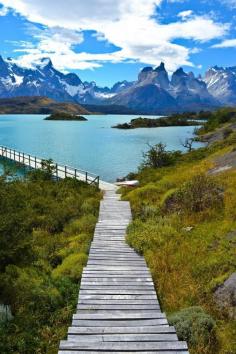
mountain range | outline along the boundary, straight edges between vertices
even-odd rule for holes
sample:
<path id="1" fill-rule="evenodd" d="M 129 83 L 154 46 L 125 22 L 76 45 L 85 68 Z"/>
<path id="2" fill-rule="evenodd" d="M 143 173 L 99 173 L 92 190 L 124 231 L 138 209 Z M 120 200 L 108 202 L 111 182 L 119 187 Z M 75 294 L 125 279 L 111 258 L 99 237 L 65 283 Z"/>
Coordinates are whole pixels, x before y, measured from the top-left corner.
<path id="1" fill-rule="evenodd" d="M 78 75 L 74 73 L 65 74 L 55 69 L 49 58 L 42 58 L 41 61 L 32 68 L 24 68 L 19 66 L 10 58 L 4 60 L 0 55 L 0 98 L 7 98 L 23 96 L 44 96 L 60 102 L 69 102 L 87 105 L 106 105 L 110 107 L 114 106 L 118 107 L 122 106 L 128 109 L 144 114 L 162 114 L 187 111 L 209 110 L 224 105 L 236 106 L 236 67 L 223 68 L 215 66 L 209 69 L 204 76 L 195 77 L 192 72 L 187 73 L 181 68 L 175 71 L 170 78 L 166 70 L 163 62 L 157 68 L 146 67 L 141 70 L 136 81 L 130 82 L 125 80 L 118 82 L 111 88 L 105 87 L 100 87 L 94 82 L 82 82 Z"/>

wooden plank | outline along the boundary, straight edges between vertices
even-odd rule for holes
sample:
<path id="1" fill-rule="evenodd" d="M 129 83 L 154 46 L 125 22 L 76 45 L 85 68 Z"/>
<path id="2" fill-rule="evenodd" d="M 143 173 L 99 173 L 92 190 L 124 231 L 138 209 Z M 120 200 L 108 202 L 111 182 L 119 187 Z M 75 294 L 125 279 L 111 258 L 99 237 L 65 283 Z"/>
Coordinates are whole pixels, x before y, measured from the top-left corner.
<path id="1" fill-rule="evenodd" d="M 80 299 L 95 299 L 100 300 L 98 299 L 111 300 L 116 300 L 120 299 L 125 300 L 132 300 L 139 299 L 152 300 L 157 299 L 156 294 L 149 295 L 137 294 L 114 294 L 86 294 L 80 293 Z"/>
<path id="2" fill-rule="evenodd" d="M 119 305 L 139 305 L 143 304 L 143 305 L 147 304 L 151 305 L 152 304 L 156 304 L 158 303 L 156 297 L 153 299 L 124 299 L 123 297 L 120 299 L 99 299 L 97 298 L 93 299 L 87 298 L 89 299 L 83 299 L 79 297 L 78 303 L 78 307 L 81 304 L 102 304 L 107 305 L 105 304 L 114 305 L 112 304 Z"/>
<path id="3" fill-rule="evenodd" d="M 108 266 L 103 265 L 99 266 L 100 265 L 91 265 L 86 267 L 88 268 L 86 269 L 97 271 L 104 271 L 125 271 L 129 272 L 131 271 L 135 271 L 138 273 L 139 271 L 143 271 L 143 272 L 147 273 L 145 266 L 141 265 L 142 266 L 130 265 L 126 265 L 128 266 L 122 265 L 116 265 L 118 266 L 110 265 L 106 265 Z"/>
<path id="4" fill-rule="evenodd" d="M 151 333 L 149 334 L 156 333 L 154 334 L 163 333 L 175 333 L 175 328 L 172 326 L 165 326 L 161 325 L 159 326 L 131 327 L 78 327 L 69 327 L 68 332 L 68 334 L 121 334 L 146 334 Z"/>
<path id="5" fill-rule="evenodd" d="M 103 289 L 98 289 L 92 290 L 94 289 L 84 290 L 83 287 L 80 291 L 80 294 L 84 296 L 85 295 L 122 295 L 120 296 L 125 295 L 153 295 L 155 296 L 156 294 L 154 290 L 144 289 L 146 290 L 141 289 L 143 290 L 124 289 L 107 289 L 109 290 Z"/>
<path id="6" fill-rule="evenodd" d="M 73 320 L 72 322 L 72 326 L 97 327 L 102 327 L 107 326 L 114 327 L 119 326 L 128 327 L 133 326 L 131 327 L 138 326 L 155 326 L 159 325 L 168 324 L 167 319 L 163 318 L 159 318 L 161 319 L 140 320 L 137 319 L 133 320 L 96 320 Z"/>
<path id="7" fill-rule="evenodd" d="M 155 292 L 154 286 L 152 284 L 151 286 L 145 285 L 141 286 L 137 285 L 129 285 L 131 286 L 123 285 L 110 285 L 112 286 L 106 285 L 90 285 L 82 284 L 80 287 L 81 290 L 89 290 L 87 291 L 93 290 L 95 291 L 100 290 L 98 291 L 103 290 L 111 292 L 118 290 L 123 291 L 119 293 L 122 294 L 125 290 L 128 292 L 139 291 L 137 292 L 142 291 L 146 294 L 148 291 L 148 293 L 151 291 Z"/>
<path id="8" fill-rule="evenodd" d="M 97 351 L 84 349 L 80 350 L 81 349 L 77 349 L 75 353 L 74 349 L 73 351 L 65 349 L 66 350 L 59 350 L 58 354 L 73 354 L 77 353 L 96 354 L 102 354 L 100 353 L 106 354 L 110 354 L 114 353 L 119 354 L 133 354 L 134 352 L 135 351 L 117 351 L 113 349 L 113 350 L 102 350 Z M 188 354 L 190 353 L 186 350 L 177 350 L 179 351 L 174 350 L 168 351 L 170 350 L 157 350 L 159 351 L 153 350 L 155 351 L 151 350 L 145 351 L 141 350 L 141 351 L 137 349 L 135 352 L 135 353 L 149 354 Z"/>
<path id="9" fill-rule="evenodd" d="M 160 342 L 165 341 L 165 342 L 170 341 L 177 341 L 178 339 L 176 334 L 162 333 L 164 334 L 124 334 L 120 335 L 118 334 L 113 334 L 92 335 L 85 335 L 69 334 L 68 337 L 68 341 L 78 341 L 79 343 L 86 342 L 95 342 L 100 341 L 105 343 L 108 342 L 145 342 L 156 341 Z"/>
<path id="10" fill-rule="evenodd" d="M 97 342 L 93 343 L 93 342 L 82 343 L 70 341 L 61 341 L 60 345 L 60 349 L 71 349 L 75 350 L 77 349 L 108 350 L 123 350 L 140 351 L 140 342 L 123 342 L 117 343 L 113 342 L 107 343 L 101 342 Z M 162 342 L 142 342 L 142 349 L 145 350 L 186 350 L 187 346 L 185 342 L 178 341 L 172 342 Z"/>
<path id="11" fill-rule="evenodd" d="M 87 277 L 85 274 L 83 278 L 82 276 L 82 282 L 87 283 L 85 282 L 92 283 L 97 283 L 101 284 L 105 283 L 114 284 L 126 283 L 133 284 L 145 284 L 145 283 L 149 284 L 149 283 L 153 284 L 152 279 L 149 277 L 148 276 L 142 277 L 133 276 L 133 277 L 126 275 L 125 275 L 121 277 L 116 277 L 114 276 L 111 278 L 104 276 L 97 279 L 96 276 L 91 277 Z"/>
<path id="12" fill-rule="evenodd" d="M 106 314 L 100 314 L 98 313 L 90 315 L 91 314 L 74 314 L 73 317 L 74 320 L 88 320 L 92 319 L 93 320 L 124 320 L 124 319 L 128 321 L 129 320 L 137 319 L 137 321 L 144 319 L 155 319 L 166 318 L 165 314 L 160 312 L 161 311 L 153 311 L 145 312 L 147 311 L 141 312 L 134 312 L 126 313 L 128 312 L 123 313 L 122 310 L 120 313 L 110 314 L 112 313 Z"/>
<path id="13" fill-rule="evenodd" d="M 149 310 L 151 311 L 156 310 L 160 310 L 160 306 L 156 303 L 157 304 L 137 304 L 133 305 L 129 304 L 108 304 L 110 303 L 102 304 L 85 304 L 79 303 L 77 306 L 77 311 L 86 310 L 92 311 L 94 310 L 98 310 L 102 311 L 107 310 L 111 310 L 115 312 L 118 311 L 123 310 L 124 312 L 126 311 L 130 311 Z"/>
<path id="14" fill-rule="evenodd" d="M 151 287 L 153 288 L 154 286 L 152 282 L 151 281 L 147 282 L 133 281 L 115 281 L 114 283 L 113 278 L 110 282 L 108 281 L 89 281 L 89 279 L 83 278 L 82 282 L 81 280 L 81 285 L 84 286 L 107 286 L 111 287 L 112 286 L 123 286 L 130 287 L 134 286 L 147 287 L 145 286 Z"/>

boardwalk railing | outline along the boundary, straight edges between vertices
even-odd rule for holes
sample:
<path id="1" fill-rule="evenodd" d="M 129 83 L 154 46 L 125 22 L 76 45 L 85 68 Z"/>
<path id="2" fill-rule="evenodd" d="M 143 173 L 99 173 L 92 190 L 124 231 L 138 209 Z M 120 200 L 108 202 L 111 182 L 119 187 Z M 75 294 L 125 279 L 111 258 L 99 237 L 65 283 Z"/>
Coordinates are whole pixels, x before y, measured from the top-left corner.
<path id="1" fill-rule="evenodd" d="M 77 179 L 85 182 L 88 184 L 95 185 L 99 187 L 99 176 L 96 175 L 89 172 L 56 163 L 52 163 L 50 166 L 53 171 L 53 176 L 59 179 L 63 179 L 68 177 Z M 0 146 L 0 156 L 16 162 L 28 167 L 35 169 L 43 170 L 43 163 L 46 159 L 41 158 L 22 152 L 4 146 Z"/>

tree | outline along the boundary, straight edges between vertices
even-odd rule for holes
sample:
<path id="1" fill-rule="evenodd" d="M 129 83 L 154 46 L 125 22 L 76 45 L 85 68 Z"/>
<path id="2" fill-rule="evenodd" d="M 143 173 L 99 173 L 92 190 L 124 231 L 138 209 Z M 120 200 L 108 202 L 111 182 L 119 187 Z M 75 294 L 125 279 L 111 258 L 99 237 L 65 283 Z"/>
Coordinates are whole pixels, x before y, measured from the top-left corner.
<path id="1" fill-rule="evenodd" d="M 194 138 L 186 138 L 184 142 L 181 142 L 181 145 L 187 149 L 189 153 L 190 152 L 194 149 L 193 148 Z"/>

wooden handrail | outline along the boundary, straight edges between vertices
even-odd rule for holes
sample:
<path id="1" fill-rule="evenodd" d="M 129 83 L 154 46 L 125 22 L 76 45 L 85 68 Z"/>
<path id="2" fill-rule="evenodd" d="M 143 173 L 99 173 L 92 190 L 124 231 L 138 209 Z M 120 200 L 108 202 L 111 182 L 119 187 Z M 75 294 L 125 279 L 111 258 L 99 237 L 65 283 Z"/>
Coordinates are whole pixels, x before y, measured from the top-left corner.
<path id="1" fill-rule="evenodd" d="M 51 164 L 55 169 L 54 175 L 57 179 L 64 178 L 68 177 L 77 179 L 82 180 L 88 184 L 92 185 L 93 184 L 99 187 L 99 177 L 89 172 L 73 168 L 63 165 L 57 163 Z M 15 150 L 4 146 L 0 146 L 0 156 L 19 163 L 25 166 L 35 169 L 43 170 L 41 164 L 44 159 L 24 153 Z M 59 175 L 61 171 L 61 176 Z"/>

